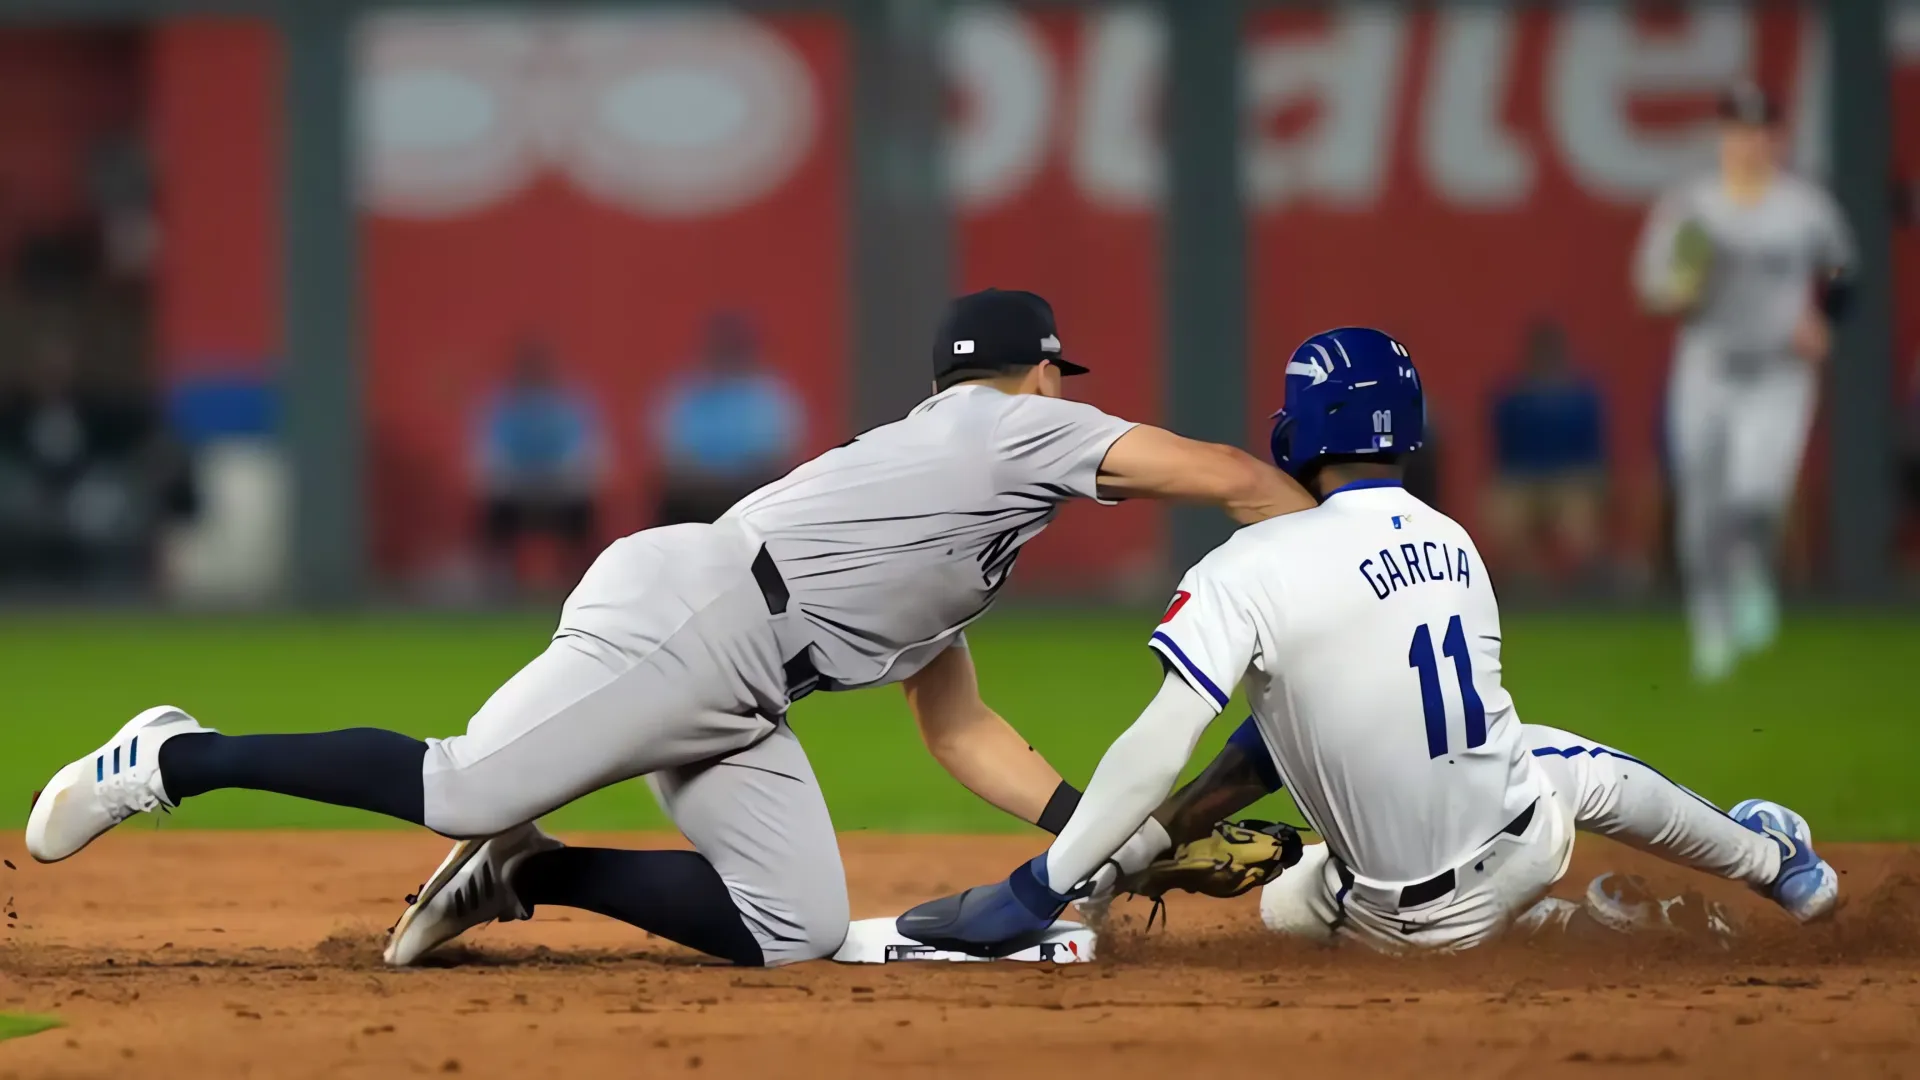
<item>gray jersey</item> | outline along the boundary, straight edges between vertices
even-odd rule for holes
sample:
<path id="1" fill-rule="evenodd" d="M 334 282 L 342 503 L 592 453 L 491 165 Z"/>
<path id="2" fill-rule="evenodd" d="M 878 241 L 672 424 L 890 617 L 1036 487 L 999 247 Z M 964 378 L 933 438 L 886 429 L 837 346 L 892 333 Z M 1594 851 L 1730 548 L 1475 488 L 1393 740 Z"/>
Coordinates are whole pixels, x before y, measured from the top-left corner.
<path id="1" fill-rule="evenodd" d="M 1758 202 L 1743 205 L 1730 198 L 1718 173 L 1703 176 L 1677 186 L 1659 200 L 1646 223 L 1635 260 L 1635 279 L 1643 295 L 1656 294 L 1671 265 L 1675 235 L 1686 221 L 1702 226 L 1712 246 L 1711 268 L 1699 303 L 1687 318 L 1685 336 L 1727 358 L 1782 356 L 1789 351 L 1792 331 L 1809 304 L 1810 286 L 1816 274 L 1853 265 L 1853 245 L 1845 221 L 1829 194 L 1813 182 L 1785 173 L 1778 175 Z"/>
<path id="2" fill-rule="evenodd" d="M 1021 547 L 1041 531 L 1070 497 L 1096 498 L 1096 474 L 1110 446 L 1133 425 L 1086 404 L 1028 395 L 1011 395 L 977 384 L 952 388 L 928 399 L 899 421 L 870 430 L 746 497 L 726 514 L 767 547 L 812 634 L 814 663 L 829 686 L 843 688 L 895 682 L 914 673 L 955 640 L 964 626 L 985 612 L 1008 577 Z"/>

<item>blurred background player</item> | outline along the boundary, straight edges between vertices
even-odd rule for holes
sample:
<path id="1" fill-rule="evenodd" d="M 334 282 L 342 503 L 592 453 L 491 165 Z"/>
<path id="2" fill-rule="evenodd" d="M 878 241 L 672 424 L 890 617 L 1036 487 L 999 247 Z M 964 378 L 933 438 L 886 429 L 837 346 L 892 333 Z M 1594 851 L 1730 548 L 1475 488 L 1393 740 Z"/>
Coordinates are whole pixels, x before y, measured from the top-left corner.
<path id="1" fill-rule="evenodd" d="M 1690 625 L 1695 676 L 1704 682 L 1726 678 L 1740 656 L 1769 646 L 1777 632 L 1778 608 L 1773 562 L 1813 416 L 1819 368 L 1829 356 L 1831 320 L 1844 309 L 1854 254 L 1847 226 L 1831 196 L 1817 184 L 1783 170 L 1778 107 L 1762 89 L 1743 82 L 1721 96 L 1718 169 L 1674 187 L 1657 202 L 1644 228 L 1633 268 L 1636 290 L 1649 309 L 1680 318 L 1669 391 L 1668 424 L 1677 515 L 1676 542 Z"/>

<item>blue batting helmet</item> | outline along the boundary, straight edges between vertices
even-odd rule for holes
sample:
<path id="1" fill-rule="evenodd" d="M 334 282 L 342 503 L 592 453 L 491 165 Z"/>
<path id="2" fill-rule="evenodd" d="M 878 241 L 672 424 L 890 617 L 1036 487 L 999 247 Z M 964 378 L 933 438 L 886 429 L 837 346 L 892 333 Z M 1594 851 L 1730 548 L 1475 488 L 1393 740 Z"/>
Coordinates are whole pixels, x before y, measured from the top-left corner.
<path id="1" fill-rule="evenodd" d="M 1421 384 L 1406 347 L 1378 329 L 1346 327 L 1315 334 L 1295 350 L 1286 367 L 1284 407 L 1275 413 L 1271 449 L 1276 466 L 1298 478 L 1324 457 L 1332 455 L 1400 455 L 1420 448 L 1424 439 L 1425 409 Z"/>

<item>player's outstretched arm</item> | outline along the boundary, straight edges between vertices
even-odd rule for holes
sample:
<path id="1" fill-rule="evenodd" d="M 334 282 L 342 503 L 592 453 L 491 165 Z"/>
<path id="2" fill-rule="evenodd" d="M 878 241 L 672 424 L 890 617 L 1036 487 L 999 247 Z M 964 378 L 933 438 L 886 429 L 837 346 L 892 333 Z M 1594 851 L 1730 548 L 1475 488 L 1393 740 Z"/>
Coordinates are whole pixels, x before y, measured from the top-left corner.
<path id="1" fill-rule="evenodd" d="M 1317 502 L 1291 477 L 1237 448 L 1189 439 L 1150 425 L 1135 425 L 1111 445 L 1100 465 L 1097 482 L 1101 498 L 1153 498 L 1217 504 L 1243 524 L 1313 507 Z"/>
<path id="2" fill-rule="evenodd" d="M 1173 787 L 1199 739 L 1219 710 L 1178 675 L 1169 671 L 1158 694 L 1137 719 L 1105 752 L 1079 805 L 1044 858 L 1045 872 L 1041 882 L 1057 893 L 1067 893 L 1088 880 L 1139 830 Z"/>
<path id="3" fill-rule="evenodd" d="M 990 804 L 1029 823 L 1040 824 L 1048 805 L 1063 783 L 1058 772 L 1003 719 L 980 698 L 976 671 L 964 641 L 955 643 L 902 685 L 926 746 L 943 768 L 964 786 Z"/>

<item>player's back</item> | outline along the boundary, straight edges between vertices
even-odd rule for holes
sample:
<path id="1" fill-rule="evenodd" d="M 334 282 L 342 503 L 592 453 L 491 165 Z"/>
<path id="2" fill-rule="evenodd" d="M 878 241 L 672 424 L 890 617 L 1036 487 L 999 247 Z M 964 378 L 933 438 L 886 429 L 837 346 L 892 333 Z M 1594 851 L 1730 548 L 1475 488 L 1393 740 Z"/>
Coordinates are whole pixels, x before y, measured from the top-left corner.
<path id="1" fill-rule="evenodd" d="M 1224 575 L 1248 593 L 1261 641 L 1245 683 L 1250 703 L 1297 805 L 1355 875 L 1380 885 L 1422 881 L 1475 855 L 1532 802 L 1537 794 L 1510 697 L 1501 685 L 1499 611 L 1479 553 L 1462 527 L 1393 484 L 1360 483 L 1337 491 L 1316 509 L 1247 528 L 1221 549 Z"/>
<path id="2" fill-rule="evenodd" d="M 986 610 L 1009 575 L 1022 545 L 1042 530 L 1069 497 L 1095 497 L 1097 472 L 1109 446 L 1133 425 L 1081 403 L 1030 395 L 1010 395 L 984 385 L 962 385 L 932 396 L 899 421 L 875 428 L 803 465 L 743 499 L 726 514 L 767 547 L 814 639 L 814 660 L 829 686 L 850 687 L 899 680 L 925 664 L 967 624 Z"/>

